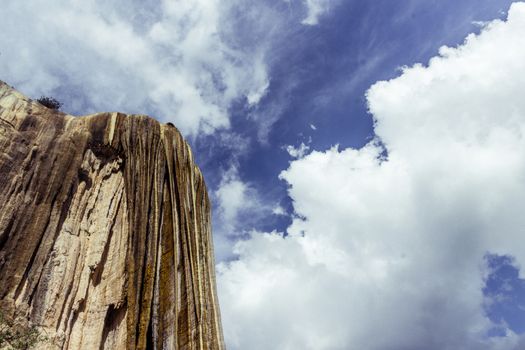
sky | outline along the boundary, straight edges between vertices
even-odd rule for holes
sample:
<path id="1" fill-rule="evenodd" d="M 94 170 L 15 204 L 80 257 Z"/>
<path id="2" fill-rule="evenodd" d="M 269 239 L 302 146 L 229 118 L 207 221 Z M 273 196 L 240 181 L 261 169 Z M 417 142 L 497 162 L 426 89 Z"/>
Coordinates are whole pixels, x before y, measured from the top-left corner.
<path id="1" fill-rule="evenodd" d="M 0 11 L 0 78 L 30 97 L 53 96 L 63 103 L 62 110 L 78 116 L 101 111 L 147 114 L 178 127 L 190 143 L 207 182 L 213 205 L 213 223 L 218 292 L 227 349 L 314 349 L 415 350 L 472 349 L 517 350 L 525 348 L 525 243 L 525 97 L 525 3 L 501 0 L 185 0 L 51 0 L 3 1 Z"/>

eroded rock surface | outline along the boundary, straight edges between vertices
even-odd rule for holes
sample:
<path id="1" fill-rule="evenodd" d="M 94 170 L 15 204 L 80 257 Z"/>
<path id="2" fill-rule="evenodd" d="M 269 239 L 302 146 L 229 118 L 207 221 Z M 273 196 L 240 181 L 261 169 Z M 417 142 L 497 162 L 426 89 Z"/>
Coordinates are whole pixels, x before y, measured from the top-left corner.
<path id="1" fill-rule="evenodd" d="M 191 150 L 175 127 L 161 124 L 147 116 L 106 113 L 75 117 L 47 108 L 23 96 L 0 81 L 0 310 L 7 316 L 27 319 L 28 323 L 36 325 L 50 338 L 38 348 L 62 349 L 224 349 L 215 285 L 214 264 L 210 223 L 210 206 L 203 177 L 193 161 Z"/>

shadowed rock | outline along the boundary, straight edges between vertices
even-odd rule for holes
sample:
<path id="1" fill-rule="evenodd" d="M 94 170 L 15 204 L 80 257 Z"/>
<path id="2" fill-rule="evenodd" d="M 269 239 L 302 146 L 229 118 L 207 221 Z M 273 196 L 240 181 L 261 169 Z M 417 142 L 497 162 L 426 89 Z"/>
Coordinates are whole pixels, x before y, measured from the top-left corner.
<path id="1" fill-rule="evenodd" d="M 213 251 L 210 224 L 210 204 L 202 175 L 194 163 L 190 148 L 175 127 L 161 124 L 147 116 L 106 113 L 75 117 L 45 107 L 23 96 L 0 81 L 0 309 L 6 316 L 26 319 L 50 338 L 38 348 L 60 349 L 224 349 L 215 284 Z"/>

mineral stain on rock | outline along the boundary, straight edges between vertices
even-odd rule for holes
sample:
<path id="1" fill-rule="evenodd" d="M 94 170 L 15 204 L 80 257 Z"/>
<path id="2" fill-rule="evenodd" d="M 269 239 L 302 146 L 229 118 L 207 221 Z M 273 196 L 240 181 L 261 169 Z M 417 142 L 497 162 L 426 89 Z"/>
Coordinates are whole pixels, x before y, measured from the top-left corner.
<path id="1" fill-rule="evenodd" d="M 210 204 L 202 174 L 194 163 L 191 150 L 175 127 L 162 124 L 147 116 L 106 113 L 75 117 L 50 109 L 22 95 L 0 81 L 0 311 L 7 316 L 26 319 L 29 324 L 37 326 L 49 339 L 38 347 L 44 349 L 224 349 L 215 282 L 213 250 L 210 223 Z"/>

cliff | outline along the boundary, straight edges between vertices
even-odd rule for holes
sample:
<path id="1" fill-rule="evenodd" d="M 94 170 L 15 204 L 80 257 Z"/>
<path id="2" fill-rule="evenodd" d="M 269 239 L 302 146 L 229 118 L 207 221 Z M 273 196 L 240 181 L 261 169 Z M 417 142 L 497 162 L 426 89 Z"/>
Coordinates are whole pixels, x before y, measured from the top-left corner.
<path id="1" fill-rule="evenodd" d="M 44 107 L 0 81 L 0 310 L 5 317 L 35 325 L 48 339 L 37 346 L 42 349 L 224 349 L 215 285 L 214 264 L 210 223 L 210 206 L 203 177 L 193 160 L 191 150 L 175 127 L 162 124 L 147 116 L 106 113 L 75 117 Z"/>

